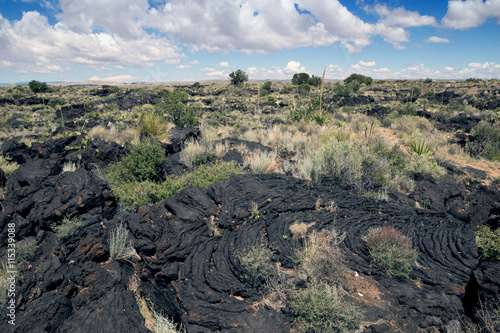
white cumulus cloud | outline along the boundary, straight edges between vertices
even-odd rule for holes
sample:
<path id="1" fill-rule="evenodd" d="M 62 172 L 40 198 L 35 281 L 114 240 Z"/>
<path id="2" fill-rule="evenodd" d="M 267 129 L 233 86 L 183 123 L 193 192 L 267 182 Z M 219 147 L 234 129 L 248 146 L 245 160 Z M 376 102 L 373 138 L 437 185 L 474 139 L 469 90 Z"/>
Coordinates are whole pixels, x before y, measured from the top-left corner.
<path id="1" fill-rule="evenodd" d="M 497 20 L 497 24 L 500 24 L 500 0 L 487 0 L 483 2 L 482 0 L 468 0 L 464 1 L 458 0 L 450 0 L 448 3 L 448 9 L 446 14 L 441 21 L 442 27 L 453 29 L 466 29 L 479 26 L 485 23 L 488 19 L 492 18 Z"/>
<path id="2" fill-rule="evenodd" d="M 431 26 L 436 24 L 436 21 L 434 17 L 427 15 L 421 15 L 415 11 L 408 11 L 402 7 L 390 10 L 386 5 L 378 4 L 373 7 L 366 6 L 366 10 L 370 12 L 374 12 L 380 16 L 380 20 L 375 24 L 374 31 L 375 34 L 380 34 L 384 40 L 392 44 L 395 49 L 404 49 L 405 47 L 400 43 L 409 41 L 409 32 L 404 28 L 426 26 Z"/>
<path id="3" fill-rule="evenodd" d="M 23 13 L 22 19 L 12 23 L 0 15 L 0 58 L 4 68 L 18 72 L 52 73 L 61 71 L 61 64 L 89 66 L 95 68 L 107 65 L 151 67 L 155 62 L 177 63 L 184 57 L 179 48 L 165 39 L 156 38 L 143 32 L 139 38 L 125 38 L 105 32 L 89 32 L 69 29 L 65 24 L 61 23 L 50 25 L 46 17 L 35 11 Z M 7 68 L 6 63 L 12 64 Z"/>
<path id="4" fill-rule="evenodd" d="M 451 41 L 449 39 L 435 36 L 431 36 L 425 41 L 428 43 L 451 43 Z"/>
<path id="5" fill-rule="evenodd" d="M 372 61 L 373 62 L 368 62 L 360 61 L 359 64 L 361 66 L 368 67 L 372 67 L 376 66 L 376 62 Z"/>
<path id="6" fill-rule="evenodd" d="M 305 68 L 303 65 L 302 68 L 300 62 L 296 61 L 289 61 L 287 65 L 283 70 L 286 72 L 294 73 L 299 72 L 305 72 Z"/>

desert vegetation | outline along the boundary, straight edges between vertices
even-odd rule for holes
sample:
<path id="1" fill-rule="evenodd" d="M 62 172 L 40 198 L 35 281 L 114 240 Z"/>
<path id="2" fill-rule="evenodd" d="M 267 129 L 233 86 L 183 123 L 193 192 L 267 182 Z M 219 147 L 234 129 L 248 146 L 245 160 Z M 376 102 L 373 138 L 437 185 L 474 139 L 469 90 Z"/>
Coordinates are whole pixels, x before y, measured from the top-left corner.
<path id="1" fill-rule="evenodd" d="M 488 274 L 499 266 L 500 104 L 500 80 L 471 80 L 450 82 L 427 80 L 376 80 L 356 73 L 341 81 L 325 81 L 323 77 L 297 72 L 290 81 L 248 81 L 247 74 L 240 70 L 232 72 L 230 84 L 90 86 L 50 86 L 34 80 L 27 86 L 0 87 L 0 224 L 16 219 L 19 224 L 19 282 L 25 299 L 33 300 L 63 289 L 68 300 L 93 286 L 90 280 L 105 267 L 116 280 L 105 280 L 107 291 L 121 292 L 124 281 L 135 279 L 134 289 L 131 316 L 154 332 L 231 329 L 233 309 L 244 326 L 259 327 L 248 319 L 257 316 L 267 329 L 279 330 L 264 318 L 275 318 L 275 323 L 298 332 L 348 332 L 389 328 L 404 332 L 404 327 L 442 330 L 450 321 L 459 320 L 464 328 L 488 331 L 498 327 L 498 311 L 489 291 L 499 286 Z M 414 293 L 422 313 L 388 319 L 389 313 L 409 312 L 406 289 Z M 54 253 L 65 268 L 53 273 L 49 267 L 38 273 L 40 261 L 55 262 Z M 43 293 L 28 289 L 44 279 L 39 274 L 51 275 Z M 167 304 L 155 295 L 167 293 L 174 302 Z M 38 246 L 43 247 L 42 260 L 32 256 Z M 436 303 L 420 301 L 431 292 Z M 0 279 L 8 273 L 2 265 Z M 446 309 L 434 315 L 432 308 Z M 214 317 L 213 309 L 225 314 Z M 3 295 L 8 285 L 0 284 Z"/>

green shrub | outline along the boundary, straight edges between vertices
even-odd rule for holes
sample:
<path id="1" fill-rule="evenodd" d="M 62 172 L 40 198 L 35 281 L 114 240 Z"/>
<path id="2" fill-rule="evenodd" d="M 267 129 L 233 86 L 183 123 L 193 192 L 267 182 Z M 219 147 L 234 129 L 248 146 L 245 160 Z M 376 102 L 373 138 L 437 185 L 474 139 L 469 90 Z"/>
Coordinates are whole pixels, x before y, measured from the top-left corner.
<path id="1" fill-rule="evenodd" d="M 466 144 L 466 149 L 472 156 L 477 157 L 483 157 L 489 160 L 496 161 L 500 161 L 500 122 L 497 122 L 494 124 L 482 121 L 472 129 L 471 134 L 474 139 Z"/>
<path id="2" fill-rule="evenodd" d="M 369 250 L 373 265 L 379 269 L 395 277 L 402 278 L 409 278 L 409 273 L 411 272 L 413 264 L 418 256 L 418 252 L 412 248 L 412 243 L 410 238 L 402 233 L 398 230 L 392 227 L 386 226 L 371 228 L 363 239 L 366 243 Z"/>
<path id="3" fill-rule="evenodd" d="M 14 273 L 15 278 L 19 281 L 23 281 L 24 277 L 23 278 L 22 272 L 28 267 L 29 263 L 28 261 L 35 259 L 35 253 L 38 246 L 36 240 L 33 236 L 32 238 L 23 239 L 16 244 L 16 269 Z M 13 269 L 7 265 L 7 253 L 4 258 L 0 258 L 0 306 L 4 305 L 8 299 L 7 298 L 7 292 L 9 289 L 9 282 L 8 278 L 12 276 Z"/>
<path id="4" fill-rule="evenodd" d="M 48 106 L 52 108 L 54 108 L 58 105 L 64 105 L 65 103 L 65 101 L 56 97 L 56 98 L 51 99 L 48 103 Z"/>
<path id="5" fill-rule="evenodd" d="M 105 85 L 100 86 L 103 88 L 101 89 L 106 89 L 111 91 L 114 92 L 115 92 L 119 91 L 119 87 L 117 86 Z"/>
<path id="6" fill-rule="evenodd" d="M 335 94 L 346 97 L 352 97 L 356 95 L 360 88 L 360 83 L 350 82 L 351 83 L 342 84 L 336 84 L 333 90 Z"/>
<path id="7" fill-rule="evenodd" d="M 360 142 L 354 141 L 338 141 L 333 138 L 318 151 L 312 154 L 313 159 L 320 166 L 314 170 L 321 170 L 321 174 L 332 177 L 336 181 L 343 185 L 349 186 L 361 191 L 365 191 L 378 188 L 388 184 L 391 173 L 391 167 L 386 158 L 377 154 L 373 154 L 368 147 Z"/>
<path id="8" fill-rule="evenodd" d="M 222 163 L 216 162 L 211 166 L 203 165 L 195 169 L 190 173 L 186 173 L 180 176 L 169 176 L 164 182 L 159 184 L 151 181 L 112 182 L 110 184 L 117 201 L 127 209 L 132 210 L 144 204 L 161 202 L 168 197 L 172 196 L 184 189 L 191 186 L 204 188 L 216 182 L 230 177 L 230 176 L 243 173 L 243 171 L 233 163 Z"/>
<path id="9" fill-rule="evenodd" d="M 244 272 L 242 278 L 254 286 L 264 285 L 272 275 L 273 269 L 273 265 L 271 261 L 272 256 L 272 252 L 269 248 L 261 246 L 256 246 L 251 248 L 245 253 L 237 251 L 235 255 L 239 262 Z"/>
<path id="10" fill-rule="evenodd" d="M 167 119 L 179 127 L 195 127 L 199 125 L 199 119 L 198 121 L 199 112 L 193 107 L 187 107 L 188 100 L 188 96 L 186 92 L 182 91 L 175 91 L 173 92 L 165 92 L 160 100 L 155 104 L 156 111 L 167 116 Z"/>
<path id="11" fill-rule="evenodd" d="M 27 260 L 31 260 L 36 259 L 34 255 L 37 248 L 37 242 L 35 238 L 31 238 L 27 239 L 24 239 L 18 242 L 16 246 L 16 256 L 21 262 L 25 262 Z"/>
<path id="12" fill-rule="evenodd" d="M 145 139 L 132 147 L 129 153 L 119 161 L 110 165 L 106 177 L 107 180 L 111 185 L 126 182 L 152 180 L 156 178 L 159 172 L 161 164 L 165 158 L 165 153 L 159 142 L 149 139 Z"/>
<path id="13" fill-rule="evenodd" d="M 311 86 L 307 83 L 305 83 L 298 86 L 298 93 L 301 95 L 305 96 L 309 94 L 311 89 Z"/>
<path id="14" fill-rule="evenodd" d="M 493 231 L 488 227 L 483 225 L 475 232 L 476 238 L 476 242 L 480 248 L 482 248 L 481 260 L 487 260 L 491 259 L 496 260 L 500 260 L 500 229 Z"/>
<path id="15" fill-rule="evenodd" d="M 68 218 L 70 217 L 64 217 L 61 223 L 61 224 L 52 227 L 52 229 L 56 234 L 59 237 L 65 237 L 72 236 L 78 228 L 84 224 L 84 221 L 76 217 Z"/>
<path id="16" fill-rule="evenodd" d="M 298 176 L 306 179 L 320 181 L 325 175 L 342 185 L 351 187 L 362 192 L 376 192 L 381 188 L 389 187 L 398 190 L 407 190 L 413 188 L 411 176 L 418 172 L 431 171 L 433 176 L 439 175 L 445 170 L 434 162 L 418 163 L 419 158 L 413 158 L 413 163 L 401 150 L 397 144 L 390 149 L 383 141 L 374 140 L 370 145 L 358 141 L 346 140 L 338 135 L 342 132 L 332 131 L 319 140 L 325 140 L 325 145 L 315 152 L 311 152 L 298 162 Z"/>
<path id="17" fill-rule="evenodd" d="M 416 110 L 413 104 L 409 103 L 405 103 L 405 104 L 400 105 L 397 109 L 398 114 L 402 116 L 416 116 Z"/>
<path id="18" fill-rule="evenodd" d="M 270 81 L 266 81 L 261 87 L 261 95 L 264 96 L 270 93 L 272 82 Z"/>
<path id="19" fill-rule="evenodd" d="M 413 178 L 417 175 L 426 175 L 430 177 L 435 180 L 441 180 L 446 174 L 446 169 L 438 164 L 429 154 L 424 155 L 420 155 L 414 154 L 408 160 L 405 169 Z"/>
<path id="20" fill-rule="evenodd" d="M 319 332 L 317 333 L 353 332 L 360 328 L 362 314 L 360 310 L 354 306 L 344 301 L 339 290 L 335 287 L 324 284 L 320 284 L 315 286 L 309 286 L 306 289 L 298 290 L 289 302 L 290 308 L 295 317 L 293 325 L 299 332 Z"/>
<path id="21" fill-rule="evenodd" d="M 244 172 L 237 166 L 231 162 L 223 163 L 217 162 L 210 166 L 208 165 L 203 165 L 194 170 L 190 173 L 187 173 L 178 177 L 179 181 L 182 185 L 182 189 L 189 187 L 198 187 L 205 188 L 212 184 L 216 182 L 230 177 L 237 174 L 241 174 Z"/>

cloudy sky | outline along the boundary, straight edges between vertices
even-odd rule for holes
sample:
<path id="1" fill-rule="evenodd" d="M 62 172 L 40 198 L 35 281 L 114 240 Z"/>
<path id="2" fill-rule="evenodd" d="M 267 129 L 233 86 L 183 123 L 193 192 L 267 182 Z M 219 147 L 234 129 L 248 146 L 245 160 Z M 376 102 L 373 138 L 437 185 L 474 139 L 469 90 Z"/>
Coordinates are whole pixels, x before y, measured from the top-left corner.
<path id="1" fill-rule="evenodd" d="M 0 82 L 14 83 L 37 79 L 45 82 L 64 81 L 106 80 L 127 82 L 140 81 L 168 82 L 228 78 L 228 74 L 237 69 L 245 70 L 251 79 L 290 79 L 295 72 L 306 72 L 320 76 L 326 66 L 328 79 L 342 79 L 355 72 L 381 79 L 388 78 L 425 78 L 462 79 L 471 77 L 500 78 L 500 0 L 377 0 L 72 0 L 0 0 Z"/>

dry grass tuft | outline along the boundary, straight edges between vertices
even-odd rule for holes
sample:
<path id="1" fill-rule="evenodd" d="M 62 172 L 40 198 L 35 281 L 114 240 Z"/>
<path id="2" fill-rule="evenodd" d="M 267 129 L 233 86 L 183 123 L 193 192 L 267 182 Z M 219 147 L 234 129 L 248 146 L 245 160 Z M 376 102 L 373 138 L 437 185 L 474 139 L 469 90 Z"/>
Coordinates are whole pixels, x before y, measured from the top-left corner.
<path id="1" fill-rule="evenodd" d="M 198 159 L 207 153 L 209 149 L 205 146 L 196 141 L 190 141 L 185 145 L 180 154 L 180 161 L 184 164 L 189 168 L 192 168 L 195 164 L 197 159 Z"/>
<path id="2" fill-rule="evenodd" d="M 7 178 L 18 168 L 19 168 L 19 164 L 15 162 L 7 160 L 6 158 L 0 155 L 0 169 L 2 169 L 4 171 L 5 175 Z"/>
<path id="3" fill-rule="evenodd" d="M 118 129 L 116 125 L 112 125 L 108 128 L 101 126 L 97 126 L 91 129 L 88 134 L 90 140 L 95 140 L 100 139 L 106 142 L 115 142 L 123 146 L 126 144 L 136 144 L 139 140 L 139 136 L 136 130 L 129 128 Z"/>
<path id="4" fill-rule="evenodd" d="M 289 228 L 290 231 L 294 240 L 298 240 L 304 238 L 306 234 L 309 227 L 306 223 L 298 221 L 295 221 Z"/>
<path id="5" fill-rule="evenodd" d="M 269 174 L 279 172 L 279 166 L 278 157 L 275 151 L 267 152 L 257 151 L 259 152 L 253 152 L 244 156 L 244 167 L 249 167 L 254 173 L 259 174 Z"/>
<path id="6" fill-rule="evenodd" d="M 314 230 L 305 241 L 303 247 L 298 254 L 301 264 L 301 268 L 314 283 L 319 283 L 322 281 L 328 281 L 333 282 L 339 278 L 342 268 L 340 251 L 338 246 L 343 240 L 346 235 L 338 235 L 335 229 L 330 230 L 324 229 L 319 232 Z"/>

